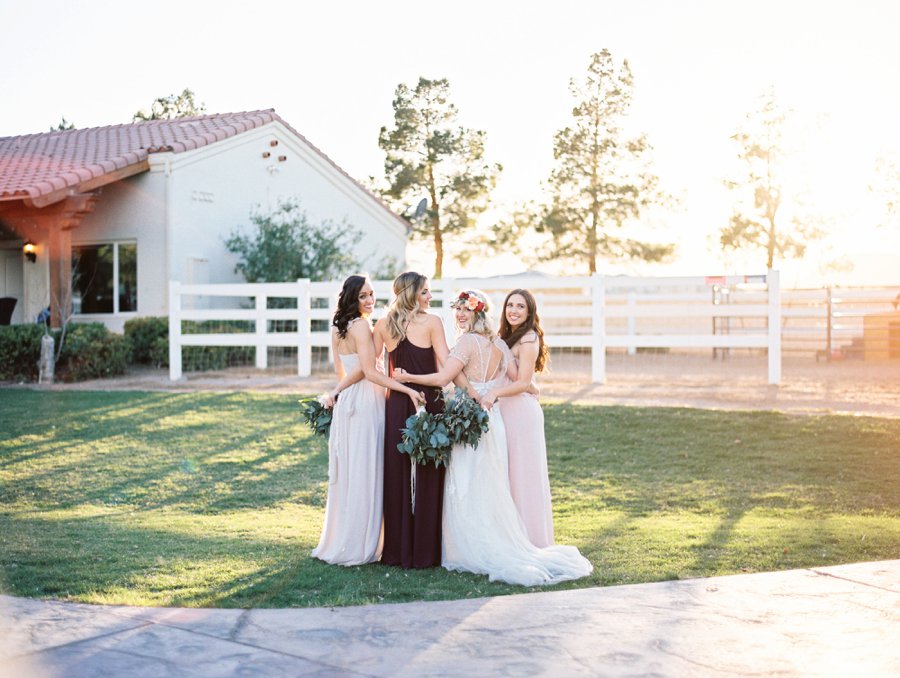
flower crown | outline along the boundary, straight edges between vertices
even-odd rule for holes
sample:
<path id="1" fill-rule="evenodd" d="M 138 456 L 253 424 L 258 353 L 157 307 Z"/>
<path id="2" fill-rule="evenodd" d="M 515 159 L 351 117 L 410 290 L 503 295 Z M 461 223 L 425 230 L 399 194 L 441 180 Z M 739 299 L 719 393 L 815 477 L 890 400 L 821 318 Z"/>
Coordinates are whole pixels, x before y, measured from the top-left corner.
<path id="1" fill-rule="evenodd" d="M 478 297 L 476 293 L 471 291 L 464 291 L 459 294 L 457 299 L 450 305 L 454 308 L 464 308 L 477 313 L 485 311 L 486 305 L 484 301 Z"/>

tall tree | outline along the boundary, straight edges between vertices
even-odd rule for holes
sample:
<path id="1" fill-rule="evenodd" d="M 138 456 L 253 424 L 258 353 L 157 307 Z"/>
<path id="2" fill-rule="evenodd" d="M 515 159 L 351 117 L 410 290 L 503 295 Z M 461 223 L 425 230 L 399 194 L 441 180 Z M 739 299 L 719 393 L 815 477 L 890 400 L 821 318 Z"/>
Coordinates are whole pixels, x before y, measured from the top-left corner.
<path id="1" fill-rule="evenodd" d="M 180 93 L 158 98 L 152 103 L 149 113 L 143 109 L 136 112 L 133 117 L 133 122 L 163 119 L 171 120 L 177 118 L 203 115 L 206 111 L 205 103 L 196 103 L 195 95 L 191 89 L 187 88 Z"/>
<path id="2" fill-rule="evenodd" d="M 427 196 L 428 206 L 424 219 L 411 221 L 414 236 L 432 240 L 435 250 L 435 278 L 442 277 L 446 238 L 463 233 L 475 226 L 474 218 L 486 209 L 489 195 L 502 168 L 499 164 L 490 165 L 484 158 L 485 132 L 457 126 L 458 111 L 450 99 L 450 85 L 447 79 L 430 80 L 421 77 L 413 90 L 401 82 L 394 93 L 394 128 L 381 127 L 378 144 L 386 154 L 384 169 L 389 186 L 383 194 L 401 210 Z"/>
<path id="3" fill-rule="evenodd" d="M 725 180 L 725 185 L 737 196 L 729 225 L 720 230 L 720 242 L 723 249 L 763 249 L 766 253 L 766 268 L 772 270 L 776 258 L 802 258 L 809 241 L 822 235 L 818 225 L 820 219 L 800 217 L 796 209 L 789 228 L 781 214 L 787 192 L 785 167 L 788 154 L 785 146 L 784 129 L 788 113 L 778 102 L 774 91 L 771 87 L 760 96 L 757 106 L 747 115 L 744 123 L 732 138 L 739 146 L 738 155 L 741 169 L 736 177 Z"/>
<path id="4" fill-rule="evenodd" d="M 652 261 L 663 261 L 675 250 L 673 245 L 651 243 L 628 238 L 619 234 L 624 226 L 640 217 L 644 208 L 656 203 L 665 203 L 669 198 L 658 189 L 658 179 L 649 169 L 649 145 L 644 135 L 630 136 L 623 127 L 632 101 L 633 79 L 627 60 L 617 66 L 610 52 L 605 49 L 592 55 L 584 81 L 570 80 L 570 91 L 575 101 L 572 124 L 556 133 L 554 140 L 555 167 L 548 180 L 549 202 L 539 208 L 535 224 L 538 231 L 552 236 L 552 241 L 542 258 L 571 259 L 585 263 L 590 274 L 597 272 L 597 258 L 630 258 Z M 521 223 L 524 213 L 520 212 L 513 220 Z"/>

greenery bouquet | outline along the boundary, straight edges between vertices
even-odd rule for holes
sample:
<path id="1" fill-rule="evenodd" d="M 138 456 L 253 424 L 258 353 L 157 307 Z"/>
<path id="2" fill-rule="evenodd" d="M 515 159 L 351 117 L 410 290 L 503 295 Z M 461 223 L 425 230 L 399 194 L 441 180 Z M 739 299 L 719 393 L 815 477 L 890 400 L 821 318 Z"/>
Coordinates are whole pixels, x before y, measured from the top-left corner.
<path id="1" fill-rule="evenodd" d="M 315 434 L 328 438 L 330 431 L 330 427 L 332 419 L 333 409 L 325 407 L 322 396 L 317 397 L 304 399 L 299 401 L 302 413 L 306 422 Z"/>
<path id="2" fill-rule="evenodd" d="M 402 439 L 396 448 L 402 453 L 408 454 L 413 462 L 424 465 L 431 462 L 437 467 L 448 464 L 452 443 L 444 419 L 444 414 L 433 414 L 421 407 L 417 412 L 406 420 Z"/>
<path id="3" fill-rule="evenodd" d="M 476 447 L 483 433 L 487 432 L 490 420 L 489 414 L 481 405 L 468 395 L 465 389 L 457 387 L 449 397 L 445 397 L 445 408 L 442 416 L 451 440 L 453 444 L 461 444 Z"/>
<path id="4" fill-rule="evenodd" d="M 457 388 L 450 396 L 444 396 L 444 412 L 437 414 L 432 414 L 421 408 L 406 420 L 402 440 L 397 447 L 400 452 L 410 455 L 412 462 L 420 464 L 433 463 L 437 466 L 448 464 L 453 444 L 461 444 L 475 447 L 483 433 L 489 429 L 489 413 L 485 410 L 461 388 Z"/>

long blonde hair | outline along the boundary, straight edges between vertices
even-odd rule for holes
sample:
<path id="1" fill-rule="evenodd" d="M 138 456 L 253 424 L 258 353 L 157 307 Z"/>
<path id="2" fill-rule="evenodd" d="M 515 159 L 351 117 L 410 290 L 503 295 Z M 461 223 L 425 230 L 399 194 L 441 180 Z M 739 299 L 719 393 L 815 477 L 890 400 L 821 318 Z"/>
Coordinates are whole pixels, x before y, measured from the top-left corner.
<path id="1" fill-rule="evenodd" d="M 427 280 L 426 276 L 413 271 L 407 271 L 398 276 L 394 281 L 392 288 L 395 296 L 386 315 L 388 333 L 393 339 L 400 340 L 405 338 L 408 325 L 418 313 L 419 306 L 418 297 Z"/>

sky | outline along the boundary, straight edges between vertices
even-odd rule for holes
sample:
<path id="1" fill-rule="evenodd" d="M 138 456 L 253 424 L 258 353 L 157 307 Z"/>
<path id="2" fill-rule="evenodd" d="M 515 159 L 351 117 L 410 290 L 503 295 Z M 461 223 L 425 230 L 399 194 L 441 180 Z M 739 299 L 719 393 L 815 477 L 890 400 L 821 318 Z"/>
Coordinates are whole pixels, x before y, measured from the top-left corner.
<path id="1" fill-rule="evenodd" d="M 728 223 L 732 200 L 722 182 L 735 167 L 736 144 L 730 139 L 765 88 L 773 86 L 781 102 L 794 111 L 790 142 L 797 155 L 791 180 L 826 219 L 829 236 L 813 246 L 804 262 L 779 261 L 783 285 L 900 284 L 900 223 L 883 225 L 882 206 L 868 189 L 879 154 L 900 163 L 900 93 L 896 73 L 900 64 L 900 4 L 892 0 L 634 0 L 627 2 L 552 0 L 423 2 L 303 1 L 157 0 L 153 1 L 49 0 L 40 3 L 0 0 L 0 92 L 0 137 L 44 131 L 64 117 L 80 128 L 125 123 L 156 98 L 191 88 L 211 113 L 271 108 L 356 179 L 382 175 L 384 157 L 377 144 L 380 127 L 392 124 L 391 99 L 398 83 L 413 85 L 419 77 L 448 78 L 462 125 L 486 131 L 488 158 L 504 166 L 485 224 L 520 202 L 537 198 L 553 164 L 552 138 L 571 118 L 570 78 L 583 78 L 591 53 L 608 48 L 616 60 L 628 59 L 636 82 L 630 124 L 648 136 L 661 185 L 681 200 L 675 212 L 648 212 L 635 232 L 679 246 L 677 259 L 666 266 L 604 261 L 600 272 L 651 275 L 702 275 L 763 272 L 765 262 L 762 252 L 723 255 L 717 243 L 717 230 Z M 477 258 L 464 269 L 451 261 L 444 264 L 447 275 L 519 272 L 524 264 L 510 256 L 488 266 Z M 430 273 L 431 254 L 421 245 L 410 250 L 410 263 Z"/>

